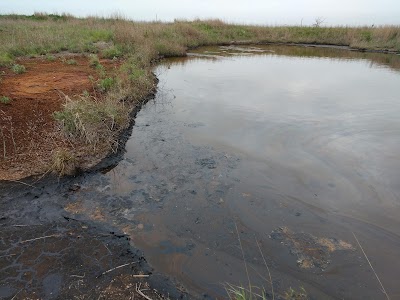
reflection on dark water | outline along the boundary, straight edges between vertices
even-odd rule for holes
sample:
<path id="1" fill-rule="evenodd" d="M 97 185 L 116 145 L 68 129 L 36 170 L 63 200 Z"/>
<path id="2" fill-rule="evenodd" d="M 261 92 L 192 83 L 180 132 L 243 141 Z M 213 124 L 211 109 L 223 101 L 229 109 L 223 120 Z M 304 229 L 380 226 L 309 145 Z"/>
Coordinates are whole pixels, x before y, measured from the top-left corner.
<path id="1" fill-rule="evenodd" d="M 400 297 L 398 282 L 400 243 L 400 160 L 398 155 L 400 142 L 399 56 L 353 52 L 340 49 L 274 46 L 251 47 L 217 47 L 197 49 L 189 57 L 168 60 L 156 70 L 160 79 L 160 91 L 155 101 L 148 103 L 138 115 L 124 160 L 109 173 L 94 178 L 80 193 L 80 201 L 96 204 L 106 218 L 125 231 L 157 270 L 175 277 L 191 290 L 217 297 L 225 297 L 224 282 L 247 284 L 247 278 L 238 241 L 239 233 L 252 282 L 269 290 L 270 286 L 264 279 L 267 273 L 257 242 L 270 268 L 276 293 L 281 295 L 290 287 L 303 287 L 316 299 L 385 299 L 378 283 L 354 238 L 355 233 L 392 298 Z M 97 190 L 99 196 L 93 196 L 93 190 Z"/>
<path id="2" fill-rule="evenodd" d="M 336 46 L 315 46 L 311 45 L 301 46 L 273 45 L 258 45 L 253 47 L 247 46 L 225 46 L 217 48 L 213 46 L 207 47 L 203 47 L 191 51 L 188 56 L 192 58 L 202 58 L 212 60 L 217 60 L 222 57 L 247 56 L 251 55 L 274 56 L 284 56 L 300 58 L 300 57 L 307 58 L 318 59 L 316 58 L 327 59 L 336 61 L 351 60 L 363 60 L 371 67 L 386 67 L 396 71 L 400 71 L 400 55 L 392 54 L 383 55 L 378 53 L 351 51 L 346 47 Z M 190 62 L 185 58 L 172 58 L 164 63 L 184 64 Z"/>

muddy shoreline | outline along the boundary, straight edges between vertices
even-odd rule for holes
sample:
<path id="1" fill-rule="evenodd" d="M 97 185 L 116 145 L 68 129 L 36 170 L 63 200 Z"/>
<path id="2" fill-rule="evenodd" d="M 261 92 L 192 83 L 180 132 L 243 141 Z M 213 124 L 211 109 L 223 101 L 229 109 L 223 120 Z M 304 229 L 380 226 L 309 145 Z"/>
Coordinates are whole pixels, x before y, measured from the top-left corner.
<path id="1" fill-rule="evenodd" d="M 309 43 L 301 43 L 279 42 L 268 42 L 260 41 L 262 42 L 244 41 L 231 41 L 233 42 L 219 44 L 219 46 L 241 45 L 245 46 L 260 45 L 267 45 L 290 46 L 310 47 L 323 48 L 328 48 L 344 50 L 351 51 L 359 52 L 374 53 L 391 54 L 395 54 L 400 55 L 400 51 L 396 51 L 388 49 L 377 49 L 359 48 L 355 48 L 348 45 L 333 44 Z M 191 49 L 195 49 L 200 47 L 188 48 Z"/>
<path id="2" fill-rule="evenodd" d="M 5 299 L 77 299 L 89 296 L 107 300 L 110 296 L 129 298 L 136 293 L 136 286 L 141 285 L 146 292 L 163 300 L 162 295 L 169 295 L 177 299 L 187 299 L 187 293 L 176 289 L 176 284 L 164 276 L 155 272 L 147 263 L 142 252 L 132 247 L 128 236 L 114 227 L 103 222 L 95 215 L 91 220 L 85 217 L 77 218 L 65 210 L 60 200 L 65 198 L 79 190 L 79 178 L 47 178 L 36 183 L 34 188 L 15 183 L 0 183 L 2 213 L 0 215 L 0 225 L 2 233 L 0 251 L 0 298 Z M 119 284 L 129 284 L 134 286 L 121 293 Z M 115 268 L 126 264 L 127 267 Z M 111 285 L 115 282 L 115 288 Z"/>

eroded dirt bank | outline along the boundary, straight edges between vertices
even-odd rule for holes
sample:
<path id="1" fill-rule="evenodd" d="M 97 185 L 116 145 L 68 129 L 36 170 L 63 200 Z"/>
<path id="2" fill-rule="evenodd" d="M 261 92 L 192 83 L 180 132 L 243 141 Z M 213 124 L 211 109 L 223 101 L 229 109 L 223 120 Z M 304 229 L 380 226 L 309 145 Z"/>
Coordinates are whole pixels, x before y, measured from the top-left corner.
<path id="1" fill-rule="evenodd" d="M 65 55 L 52 59 L 22 59 L 16 62 L 26 67 L 26 72 L 16 75 L 10 68 L 0 67 L 1 78 L 0 95 L 10 99 L 9 103 L 0 103 L 0 180 L 14 180 L 47 172 L 56 148 L 69 150 L 74 149 L 75 153 L 85 152 L 82 144 L 76 141 L 65 139 L 53 116 L 54 112 L 61 109 L 66 100 L 66 96 L 74 98 L 84 93 L 95 94 L 100 92 L 96 90 L 96 81 L 99 77 L 99 71 L 89 65 L 88 57 L 73 55 Z M 111 73 L 121 63 L 106 59 L 101 61 L 106 70 Z M 95 161 L 97 155 L 93 155 Z M 99 157 L 104 153 L 99 153 Z"/>

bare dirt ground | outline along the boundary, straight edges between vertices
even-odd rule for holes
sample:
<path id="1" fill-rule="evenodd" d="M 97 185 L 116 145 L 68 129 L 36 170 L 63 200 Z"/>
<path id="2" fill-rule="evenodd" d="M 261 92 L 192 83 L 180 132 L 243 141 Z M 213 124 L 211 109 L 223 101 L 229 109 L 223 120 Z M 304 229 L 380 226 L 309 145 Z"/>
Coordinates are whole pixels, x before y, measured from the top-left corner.
<path id="1" fill-rule="evenodd" d="M 16 74 L 8 67 L 0 67 L 0 95 L 12 99 L 9 104 L 0 103 L 0 180 L 13 180 L 46 172 L 55 148 L 61 148 L 80 147 L 65 140 L 53 117 L 54 112 L 60 110 L 65 100 L 65 95 L 76 97 L 85 91 L 92 93 L 96 87 L 94 82 L 99 76 L 98 72 L 89 66 L 88 58 L 81 56 L 61 56 L 52 61 L 44 59 L 21 59 L 17 63 L 26 66 L 26 72 L 22 74 Z M 109 72 L 119 64 L 111 60 L 102 60 L 101 62 Z M 75 63 L 67 63 L 73 59 Z"/>

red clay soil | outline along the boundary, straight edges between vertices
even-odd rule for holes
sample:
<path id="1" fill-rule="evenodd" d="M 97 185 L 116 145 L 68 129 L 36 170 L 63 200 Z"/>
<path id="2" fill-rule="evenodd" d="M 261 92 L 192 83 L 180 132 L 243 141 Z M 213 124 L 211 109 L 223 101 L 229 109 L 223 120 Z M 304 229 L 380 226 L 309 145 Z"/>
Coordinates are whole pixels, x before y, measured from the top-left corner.
<path id="1" fill-rule="evenodd" d="M 0 103 L 0 180 L 14 180 L 46 172 L 51 161 L 54 149 L 61 147 L 68 148 L 73 146 L 63 136 L 53 117 L 53 113 L 61 109 L 67 95 L 72 98 L 82 94 L 85 90 L 92 94 L 94 85 L 88 76 L 98 77 L 96 70 L 90 67 L 87 58 L 80 56 L 74 56 L 75 64 L 66 64 L 65 59 L 58 59 L 54 61 L 50 61 L 43 59 L 23 59 L 16 63 L 26 66 L 26 72 L 22 74 L 15 74 L 8 68 L 4 67 L 0 68 L 0 97 L 4 96 L 12 99 L 9 104 Z M 113 68 L 113 63 L 109 61 L 101 61 L 107 70 Z"/>

